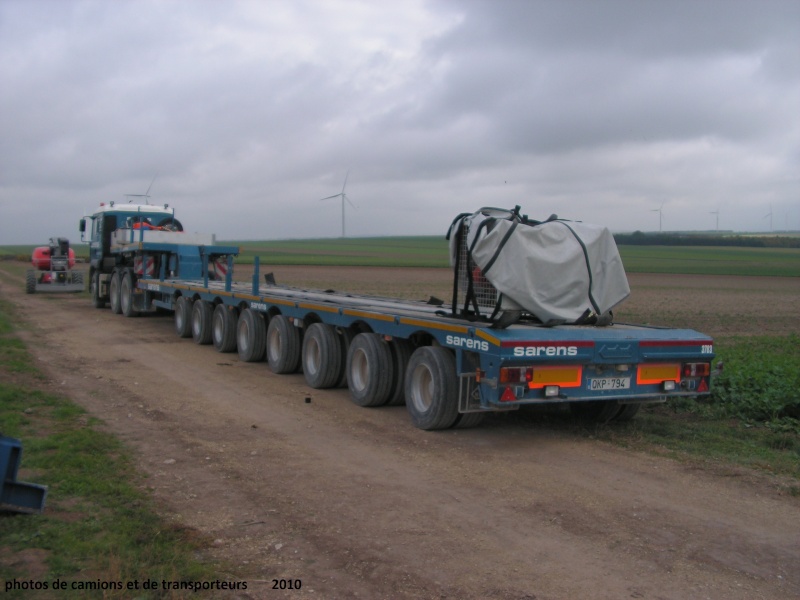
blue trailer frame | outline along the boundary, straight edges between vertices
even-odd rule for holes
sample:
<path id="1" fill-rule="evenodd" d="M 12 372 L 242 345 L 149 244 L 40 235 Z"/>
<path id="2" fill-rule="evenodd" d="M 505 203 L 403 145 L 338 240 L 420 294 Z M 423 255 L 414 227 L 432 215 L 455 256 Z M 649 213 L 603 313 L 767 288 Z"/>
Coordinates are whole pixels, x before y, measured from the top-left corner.
<path id="1" fill-rule="evenodd" d="M 258 258 L 251 284 L 232 282 L 233 254 L 230 247 L 204 253 L 202 272 L 208 273 L 208 260 L 223 253 L 228 257 L 229 271 L 224 281 L 173 279 L 164 276 L 140 278 L 137 283 L 137 293 L 143 296 L 139 306 L 150 306 L 177 311 L 180 299 L 207 304 L 210 313 L 220 305 L 241 315 L 247 309 L 268 323 L 277 316 L 285 318 L 301 334 L 318 322 L 341 332 L 374 334 L 385 342 L 408 341 L 415 349 L 426 346 L 446 348 L 453 353 L 458 384 L 458 413 L 463 414 L 515 409 L 522 405 L 559 402 L 586 403 L 600 413 L 597 403 L 616 402 L 621 413 L 625 405 L 665 401 L 671 398 L 709 394 L 710 364 L 714 356 L 712 339 L 693 330 L 622 324 L 605 327 L 566 325 L 551 327 L 523 323 L 495 330 L 489 322 L 471 322 L 451 316 L 449 306 L 379 297 L 298 288 L 260 283 Z M 172 248 L 141 247 L 143 253 L 176 252 Z"/>

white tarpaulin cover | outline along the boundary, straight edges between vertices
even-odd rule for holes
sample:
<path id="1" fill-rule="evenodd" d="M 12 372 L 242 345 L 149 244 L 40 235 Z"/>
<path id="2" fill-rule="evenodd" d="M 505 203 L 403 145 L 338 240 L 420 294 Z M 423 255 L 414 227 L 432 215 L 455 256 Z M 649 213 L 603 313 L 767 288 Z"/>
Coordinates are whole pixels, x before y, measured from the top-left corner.
<path id="1" fill-rule="evenodd" d="M 609 311 L 629 296 L 630 289 L 614 238 L 606 227 L 554 218 L 544 222 L 524 221 L 515 210 L 483 209 L 453 222 L 450 238 L 451 264 L 456 264 L 457 228 L 463 226 L 471 261 L 480 268 L 484 277 L 502 294 L 502 310 L 525 310 L 544 322 L 575 322 L 586 318 L 587 314 L 601 315 Z"/>

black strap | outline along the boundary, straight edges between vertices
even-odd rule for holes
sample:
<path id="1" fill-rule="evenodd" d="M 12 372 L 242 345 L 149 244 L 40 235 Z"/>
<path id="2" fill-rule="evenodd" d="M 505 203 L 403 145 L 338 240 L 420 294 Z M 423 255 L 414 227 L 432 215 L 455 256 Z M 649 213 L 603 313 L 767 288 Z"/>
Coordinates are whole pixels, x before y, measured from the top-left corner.
<path id="1" fill-rule="evenodd" d="M 506 233 L 501 241 L 498 246 L 494 254 L 483 270 L 484 275 L 489 271 L 498 258 L 501 251 L 520 222 L 514 221 L 509 229 Z"/>
<path id="2" fill-rule="evenodd" d="M 584 243 L 572 228 L 564 221 L 556 221 L 566 227 L 572 234 L 581 246 L 583 252 L 589 279 L 589 283 L 588 298 L 594 310 L 597 314 L 601 313 L 598 305 L 593 296 L 592 290 L 593 286 L 593 278 L 587 249 Z"/>

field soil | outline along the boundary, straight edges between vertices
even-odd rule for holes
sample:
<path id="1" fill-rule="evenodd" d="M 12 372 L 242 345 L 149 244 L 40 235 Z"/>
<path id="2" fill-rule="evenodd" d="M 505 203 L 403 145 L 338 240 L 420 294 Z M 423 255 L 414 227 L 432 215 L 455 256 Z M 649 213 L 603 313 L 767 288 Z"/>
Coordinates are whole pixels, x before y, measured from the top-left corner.
<path id="1" fill-rule="evenodd" d="M 43 387 L 68 396 L 101 420 L 132 449 L 146 482 L 167 519 L 197 530 L 209 541 L 205 557 L 219 561 L 230 578 L 247 582 L 247 590 L 227 597 L 245 598 L 618 599 L 782 599 L 800 596 L 800 498 L 789 496 L 771 476 L 719 465 L 681 462 L 665 456 L 617 447 L 578 433 L 554 429 L 530 413 L 489 416 L 482 428 L 426 433 L 413 427 L 404 407 L 365 409 L 352 404 L 346 389 L 319 391 L 307 387 L 302 375 L 277 376 L 263 363 L 240 363 L 236 357 L 176 337 L 169 315 L 129 319 L 92 308 L 85 295 L 24 295 L 22 278 L 0 266 L 0 295 L 16 305 L 23 336 L 47 380 Z M 784 279 L 632 275 L 633 297 L 618 314 L 667 325 L 689 325 L 712 335 L 798 332 L 798 281 Z M 439 269 L 356 269 L 288 267 L 274 269 L 278 282 L 416 297 L 449 297 L 449 273 Z M 272 590 L 274 579 L 301 580 L 302 588 L 294 591 Z"/>

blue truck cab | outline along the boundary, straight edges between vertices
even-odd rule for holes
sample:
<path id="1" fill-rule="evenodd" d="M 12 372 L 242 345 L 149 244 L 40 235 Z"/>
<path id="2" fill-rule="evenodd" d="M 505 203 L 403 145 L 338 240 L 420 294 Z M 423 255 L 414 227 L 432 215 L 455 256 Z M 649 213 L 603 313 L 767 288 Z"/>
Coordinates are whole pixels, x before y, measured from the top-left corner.
<path id="1" fill-rule="evenodd" d="M 89 243 L 90 270 L 89 274 L 92 303 L 99 308 L 109 302 L 113 311 L 134 315 L 150 308 L 144 295 L 139 293 L 136 284 L 139 279 L 160 275 L 185 279 L 213 280 L 222 277 L 227 267 L 227 257 L 238 254 L 238 246 L 216 246 L 215 235 L 185 232 L 173 209 L 168 204 L 154 205 L 147 203 L 118 203 L 112 202 L 100 204 L 98 209 L 80 220 L 79 227 L 82 241 Z"/>

